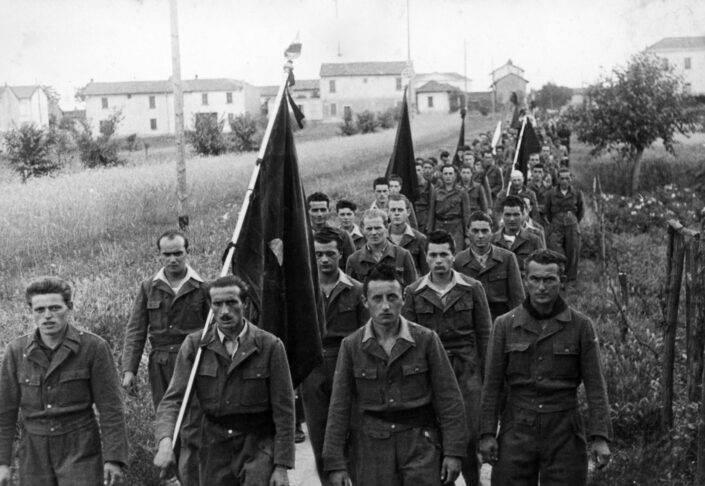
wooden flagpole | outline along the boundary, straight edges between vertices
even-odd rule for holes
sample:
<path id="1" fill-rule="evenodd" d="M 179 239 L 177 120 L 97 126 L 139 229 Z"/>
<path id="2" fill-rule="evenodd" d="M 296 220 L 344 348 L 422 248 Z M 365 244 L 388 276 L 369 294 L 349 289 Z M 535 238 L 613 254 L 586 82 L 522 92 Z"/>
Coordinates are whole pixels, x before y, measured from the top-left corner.
<path id="1" fill-rule="evenodd" d="M 518 143 L 517 143 L 515 151 L 513 160 L 512 169 L 510 173 L 510 181 L 507 187 L 507 191 L 506 196 L 510 196 L 511 184 L 511 174 L 515 169 L 518 157 L 520 146 L 521 148 L 521 143 L 523 139 L 524 130 L 526 125 L 527 120 L 526 115 L 523 120 L 520 132 L 519 139 Z"/>

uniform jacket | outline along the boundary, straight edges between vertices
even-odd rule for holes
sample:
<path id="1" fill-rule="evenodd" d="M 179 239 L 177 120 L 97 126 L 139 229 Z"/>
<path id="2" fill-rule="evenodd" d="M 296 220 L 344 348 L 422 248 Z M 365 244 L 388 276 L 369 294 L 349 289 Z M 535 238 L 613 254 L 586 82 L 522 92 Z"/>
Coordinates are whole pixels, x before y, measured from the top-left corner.
<path id="1" fill-rule="evenodd" d="M 521 275 L 515 255 L 511 251 L 492 245 L 492 246 L 484 268 L 476 259 L 470 248 L 457 254 L 453 267 L 457 271 L 472 278 L 480 281 L 484 289 L 490 307 L 501 307 L 506 312 L 521 304 L 525 297 Z M 492 315 L 500 315 L 495 311 Z"/>
<path id="2" fill-rule="evenodd" d="M 358 281 L 351 278 L 341 271 L 339 281 L 327 298 L 323 294 L 322 298 L 325 303 L 325 318 L 324 327 L 321 331 L 322 341 L 325 348 L 338 347 L 343 338 L 362 326 L 369 318 L 368 313 L 362 302 L 362 284 Z"/>
<path id="3" fill-rule="evenodd" d="M 137 372 L 148 335 L 153 350 L 177 352 L 181 344 L 188 334 L 203 327 L 209 311 L 209 306 L 203 284 L 192 278 L 185 282 L 176 296 L 169 285 L 162 281 L 151 277 L 144 280 L 141 284 L 134 302 L 131 316 L 126 331 L 122 357 L 123 371 Z"/>
<path id="4" fill-rule="evenodd" d="M 421 278 L 405 289 L 405 299 L 402 313 L 405 318 L 413 320 L 437 333 L 446 349 L 458 348 L 470 346 L 476 350 L 478 360 L 476 364 L 480 368 L 485 355 L 491 324 L 490 314 L 485 293 L 480 282 L 454 271 L 456 284 L 446 295 L 445 304 L 440 298 L 436 292 L 428 286 L 428 275 Z"/>
<path id="5" fill-rule="evenodd" d="M 424 231 L 426 227 L 429 211 L 430 203 L 434 196 L 435 190 L 433 183 L 427 181 L 427 184 L 423 186 L 419 184 L 419 194 L 413 205 L 415 210 L 419 230 Z"/>
<path id="6" fill-rule="evenodd" d="M 407 225 L 405 233 L 402 236 L 398 246 L 399 246 L 407 250 L 411 255 L 418 275 L 424 274 L 428 272 L 428 264 L 426 260 L 426 247 L 427 237 L 422 233 L 414 229 Z M 391 234 L 391 225 L 388 229 L 389 234 Z"/>
<path id="7" fill-rule="evenodd" d="M 469 201 L 469 210 L 471 215 L 475 211 L 487 212 L 488 208 L 488 204 L 487 197 L 485 193 L 484 188 L 480 185 L 472 183 L 471 187 L 465 189 L 468 195 Z"/>
<path id="8" fill-rule="evenodd" d="M 545 217 L 545 207 L 548 196 L 552 189 L 551 187 L 547 187 L 542 184 L 536 184 L 532 181 L 527 184 L 527 188 L 535 193 L 540 215 L 541 214 L 541 218 Z"/>
<path id="9" fill-rule="evenodd" d="M 565 197 L 561 192 L 560 188 L 557 186 L 548 194 L 545 208 L 546 216 L 551 225 L 567 226 L 577 224 L 582 220 L 584 213 L 584 207 L 582 193 L 570 185 Z"/>
<path id="10" fill-rule="evenodd" d="M 449 192 L 443 187 L 436 189 L 435 196 L 431 201 L 427 224 L 427 233 L 434 230 L 436 221 L 447 221 L 458 220 L 462 222 L 463 228 L 467 227 L 470 214 L 470 209 L 468 196 L 466 191 L 459 186 L 454 186 Z"/>
<path id="11" fill-rule="evenodd" d="M 128 456 L 127 436 L 121 391 L 116 369 L 110 348 L 102 338 L 68 324 L 65 340 L 55 352 L 51 363 L 40 347 L 38 330 L 16 339 L 6 347 L 0 372 L 0 465 L 11 465 L 12 444 L 15 437 L 18 412 L 22 414 L 25 430 L 33 435 L 58 436 L 95 423 L 94 404 L 100 416 L 100 427 L 104 461 L 127 464 Z"/>
<path id="12" fill-rule="evenodd" d="M 155 433 L 157 443 L 165 437 L 171 437 L 185 392 L 189 376 L 199 344 L 202 352 L 194 387 L 200 406 L 206 417 L 222 418 L 229 415 L 267 412 L 271 410 L 275 428 L 274 443 L 274 464 L 294 468 L 294 430 L 295 426 L 294 395 L 285 349 L 280 339 L 248 322 L 249 329 L 232 360 L 229 356 L 214 327 L 210 328 L 201 342 L 201 332 L 189 334 L 180 349 L 171 383 L 157 410 Z"/>
<path id="13" fill-rule="evenodd" d="M 530 216 L 535 219 L 539 219 L 541 217 L 536 195 L 533 191 L 527 188 L 523 188 L 516 190 L 512 187 L 509 194 L 523 199 L 529 199 L 531 206 Z M 498 195 L 495 202 L 495 210 L 501 217 L 502 211 L 502 205 L 508 196 L 505 188 Z"/>
<path id="14" fill-rule="evenodd" d="M 549 413 L 577 408 L 577 390 L 582 381 L 585 387 L 589 415 L 587 430 L 589 436 L 601 436 L 610 441 L 612 433 L 606 387 L 601 365 L 598 339 L 590 319 L 569 307 L 554 317 L 546 320 L 544 330 L 541 322 L 532 317 L 522 304 L 496 320 L 489 343 L 482 400 L 481 434 L 495 435 L 499 414 L 500 398 L 506 383 L 508 390 L 507 407 L 518 407 L 539 413 Z"/>
<path id="15" fill-rule="evenodd" d="M 348 233 L 351 237 L 353 242 L 354 248 L 353 252 L 363 247 L 365 243 L 365 238 L 360 229 L 358 225 L 354 224 L 352 231 Z"/>
<path id="16" fill-rule="evenodd" d="M 511 251 L 515 254 L 522 277 L 525 272 L 524 265 L 526 258 L 534 251 L 543 247 L 538 237 L 529 233 L 522 228 L 517 235 L 514 241 L 510 246 L 503 236 L 503 228 L 493 234 L 492 244 Z"/>
<path id="17" fill-rule="evenodd" d="M 430 330 L 402 318 L 402 326 L 408 326 L 410 341 L 399 337 L 389 357 L 374 337 L 371 321 L 343 340 L 337 363 L 329 412 L 323 454 L 326 471 L 346 469 L 344 450 L 349 429 L 352 403 L 356 404 L 360 411 L 392 411 L 412 409 L 432 404 L 437 417 L 442 437 L 442 452 L 444 456 L 464 457 L 466 453 L 467 431 L 463 402 L 456 378 L 438 336 Z M 394 423 L 386 433 L 388 437 L 393 431 Z"/>
<path id="18" fill-rule="evenodd" d="M 501 169 L 497 165 L 493 164 L 485 170 L 485 174 L 490 187 L 490 189 L 493 199 L 501 192 L 503 187 L 504 187 L 504 183 Z"/>
<path id="19" fill-rule="evenodd" d="M 345 273 L 354 279 L 362 282 L 375 266 L 383 262 L 393 265 L 396 273 L 403 285 L 407 285 L 417 279 L 417 274 L 411 254 L 406 250 L 388 241 L 387 245 L 379 262 L 375 261 L 367 244 L 361 249 L 352 254 L 346 265 Z"/>

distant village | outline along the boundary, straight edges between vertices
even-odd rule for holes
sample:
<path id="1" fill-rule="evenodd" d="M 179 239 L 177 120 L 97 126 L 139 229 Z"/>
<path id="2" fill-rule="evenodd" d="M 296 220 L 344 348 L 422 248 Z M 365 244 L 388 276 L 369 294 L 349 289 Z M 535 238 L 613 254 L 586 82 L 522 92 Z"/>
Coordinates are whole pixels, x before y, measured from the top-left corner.
<path id="1" fill-rule="evenodd" d="M 490 73 L 491 84 L 484 90 L 474 92 L 472 80 L 454 72 L 415 73 L 406 61 L 378 62 L 322 63 L 318 79 L 298 79 L 289 92 L 309 122 L 339 122 L 363 111 L 381 112 L 400 105 L 404 86 L 411 85 L 416 113 L 447 113 L 459 110 L 463 106 L 483 113 L 503 111 L 508 104 L 512 93 L 517 93 L 520 104 L 531 94 L 526 91 L 529 83 L 524 70 L 510 59 Z M 120 112 L 122 118 L 115 134 L 119 136 L 136 135 L 142 137 L 174 135 L 174 103 L 171 80 L 102 82 L 91 79 L 76 95 L 85 103 L 85 110 L 62 112 L 55 97 L 47 86 L 0 86 L 0 132 L 8 131 L 25 123 L 47 126 L 51 121 L 66 118 L 87 121 L 94 132 L 99 132 L 114 113 Z M 192 128 L 195 118 L 204 116 L 227 120 L 244 113 L 268 115 L 279 86 L 255 86 L 243 80 L 225 78 L 215 79 L 182 79 L 184 99 L 184 119 L 187 129 Z M 686 90 L 694 94 L 705 94 L 705 36 L 664 38 L 646 49 L 660 57 L 665 66 L 673 66 L 678 74 L 683 76 Z M 570 104 L 583 103 L 583 88 L 573 88 Z"/>

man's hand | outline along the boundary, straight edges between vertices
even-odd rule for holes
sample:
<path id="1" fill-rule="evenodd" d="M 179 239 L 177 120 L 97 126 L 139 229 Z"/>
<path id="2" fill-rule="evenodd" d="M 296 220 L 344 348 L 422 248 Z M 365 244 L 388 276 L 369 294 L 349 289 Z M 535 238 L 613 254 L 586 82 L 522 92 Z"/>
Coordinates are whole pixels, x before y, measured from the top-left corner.
<path id="1" fill-rule="evenodd" d="M 482 457 L 482 462 L 492 465 L 496 464 L 498 460 L 498 445 L 495 437 L 491 435 L 484 435 L 479 442 L 478 448 L 480 453 Z"/>
<path id="2" fill-rule="evenodd" d="M 108 461 L 109 462 L 105 462 L 104 467 L 103 484 L 106 486 L 116 486 L 122 483 L 124 476 L 123 470 L 121 466 L 117 463 Z"/>
<path id="3" fill-rule="evenodd" d="M 461 462 L 460 458 L 455 457 L 451 456 L 444 456 L 441 467 L 441 480 L 442 484 L 453 484 L 458 477 L 460 473 L 461 469 Z"/>
<path id="4" fill-rule="evenodd" d="M 10 486 L 11 476 L 11 471 L 9 466 L 5 465 L 0 465 L 0 486 Z"/>
<path id="5" fill-rule="evenodd" d="M 269 486 L 289 486 L 288 473 L 287 468 L 280 466 L 275 466 L 274 470 L 270 479 Z"/>
<path id="6" fill-rule="evenodd" d="M 135 373 L 128 371 L 124 373 L 122 384 L 123 388 L 131 395 L 136 395 L 137 391 L 135 379 Z"/>
<path id="7" fill-rule="evenodd" d="M 346 470 L 340 470 L 338 471 L 334 471 L 330 473 L 329 478 L 331 486 L 350 486 L 352 483 L 350 478 Z"/>
<path id="8" fill-rule="evenodd" d="M 165 437 L 160 441 L 158 451 L 153 461 L 154 465 L 161 469 L 160 478 L 164 479 L 172 477 L 175 475 L 176 458 L 172 448 L 172 441 L 170 437 Z"/>
<path id="9" fill-rule="evenodd" d="M 590 455 L 593 459 L 598 469 L 604 468 L 610 461 L 611 453 L 607 443 L 605 439 L 601 437 L 595 437 L 592 442 L 590 446 Z"/>

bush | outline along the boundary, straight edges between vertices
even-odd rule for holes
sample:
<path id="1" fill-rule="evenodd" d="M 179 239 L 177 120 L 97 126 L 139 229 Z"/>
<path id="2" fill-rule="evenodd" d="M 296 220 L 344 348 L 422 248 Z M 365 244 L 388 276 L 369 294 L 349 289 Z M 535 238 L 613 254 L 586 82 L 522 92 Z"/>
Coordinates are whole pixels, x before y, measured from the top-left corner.
<path id="1" fill-rule="evenodd" d="M 357 115 L 357 124 L 359 129 L 363 134 L 375 132 L 380 125 L 374 113 L 368 110 L 365 110 Z"/>
<path id="2" fill-rule="evenodd" d="M 24 182 L 31 177 L 39 177 L 51 174 L 61 169 L 61 163 L 56 158 L 52 159 L 51 154 L 55 139 L 51 131 L 31 124 L 24 124 L 18 129 L 13 129 L 4 135 L 7 155 L 10 164 L 16 172 L 18 172 Z"/>
<path id="3" fill-rule="evenodd" d="M 359 133 L 360 131 L 356 125 L 350 120 L 344 120 L 339 126 L 340 134 L 344 136 L 349 136 L 354 135 Z"/>
<path id="4" fill-rule="evenodd" d="M 187 135 L 188 142 L 192 145 L 196 153 L 202 155 L 220 155 L 226 151 L 226 141 L 223 132 L 224 121 L 208 114 L 195 114 L 193 119 L 194 127 L 194 131 L 188 132 Z"/>
<path id="5" fill-rule="evenodd" d="M 82 164 L 87 168 L 113 167 L 122 165 L 126 162 L 119 157 L 119 143 L 111 138 L 109 135 L 101 135 L 96 138 L 93 137 L 92 132 L 88 124 L 84 122 L 83 130 L 76 133 L 76 142 Z"/>
<path id="6" fill-rule="evenodd" d="M 266 118 L 262 117 L 255 117 L 247 113 L 235 116 L 229 123 L 231 130 L 232 150 L 239 151 L 254 151 L 259 149 L 263 136 L 263 125 L 266 125 Z"/>
<path id="7" fill-rule="evenodd" d="M 138 146 L 139 140 L 137 134 L 133 133 L 125 138 L 125 148 L 130 152 L 132 152 L 136 150 Z"/>
<path id="8" fill-rule="evenodd" d="M 401 116 L 401 112 L 400 108 L 393 107 L 386 110 L 377 114 L 377 118 L 382 129 L 389 129 L 394 127 Z"/>

